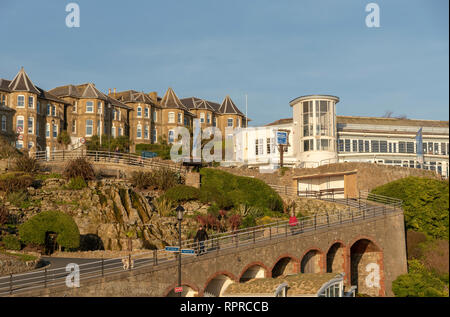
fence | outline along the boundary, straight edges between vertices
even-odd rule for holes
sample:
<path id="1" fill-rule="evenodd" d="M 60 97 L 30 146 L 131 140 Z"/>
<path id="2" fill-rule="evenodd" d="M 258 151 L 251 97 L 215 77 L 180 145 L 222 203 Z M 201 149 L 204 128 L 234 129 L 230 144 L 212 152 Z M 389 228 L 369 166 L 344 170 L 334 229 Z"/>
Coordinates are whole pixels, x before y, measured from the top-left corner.
<path id="1" fill-rule="evenodd" d="M 161 162 L 151 158 L 144 158 L 135 154 L 115 152 L 103 151 L 75 150 L 71 151 L 59 150 L 49 152 L 43 151 L 32 153 L 32 154 L 39 162 L 62 162 L 72 160 L 81 157 L 85 157 L 89 160 L 95 163 L 109 163 L 146 168 L 167 168 L 182 173 L 186 173 L 186 168 L 180 163 L 171 163 Z"/>
<path id="2" fill-rule="evenodd" d="M 272 223 L 244 229 L 216 234 L 202 244 L 190 239 L 181 242 L 181 249 L 193 250 L 197 255 L 202 247 L 209 256 L 224 250 L 236 249 L 257 244 L 271 243 L 272 240 L 287 239 L 293 236 L 346 224 L 358 222 L 373 218 L 382 217 L 390 213 L 398 211 L 397 207 L 401 206 L 401 201 L 387 197 L 363 192 L 358 199 L 334 199 L 335 202 L 347 204 L 349 208 L 338 213 L 331 214 L 323 213 L 299 219 L 297 226 L 291 226 L 287 220 Z M 79 265 L 80 271 L 80 280 L 94 279 L 147 267 L 156 267 L 162 264 L 175 262 L 178 254 L 169 252 L 163 249 L 140 254 L 111 259 L 103 259 Z M 46 269 L 20 274 L 13 274 L 0 278 L 0 296 L 19 294 L 26 291 L 47 288 L 53 286 L 65 285 L 68 273 L 65 268 Z M 196 257 L 199 261 L 202 257 Z"/>

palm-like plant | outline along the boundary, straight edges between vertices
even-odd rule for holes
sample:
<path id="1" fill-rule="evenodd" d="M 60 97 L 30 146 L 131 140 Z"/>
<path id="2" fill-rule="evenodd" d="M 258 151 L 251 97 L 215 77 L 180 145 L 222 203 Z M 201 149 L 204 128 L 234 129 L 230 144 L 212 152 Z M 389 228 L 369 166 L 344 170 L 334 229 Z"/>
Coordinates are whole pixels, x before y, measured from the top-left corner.
<path id="1" fill-rule="evenodd" d="M 159 215 L 164 217 L 169 215 L 173 210 L 174 209 L 174 205 L 173 201 L 165 197 L 161 196 L 153 201 L 153 204 L 155 208 Z"/>

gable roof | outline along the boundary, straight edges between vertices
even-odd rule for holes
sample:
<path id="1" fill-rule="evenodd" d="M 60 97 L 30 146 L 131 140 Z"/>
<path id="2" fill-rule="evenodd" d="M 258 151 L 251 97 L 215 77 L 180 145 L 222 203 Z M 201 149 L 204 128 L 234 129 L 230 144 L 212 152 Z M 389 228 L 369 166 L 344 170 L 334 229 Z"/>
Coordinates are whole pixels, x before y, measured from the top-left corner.
<path id="1" fill-rule="evenodd" d="M 162 107 L 169 108 L 177 108 L 185 110 L 188 110 L 186 106 L 182 103 L 175 93 L 171 87 L 170 86 L 164 95 L 160 103 Z"/>
<path id="2" fill-rule="evenodd" d="M 223 114 L 235 114 L 242 115 L 243 117 L 243 113 L 239 110 L 231 99 L 230 96 L 227 95 L 223 101 L 219 109 L 219 112 Z"/>
<path id="3" fill-rule="evenodd" d="M 70 85 L 61 86 L 54 88 L 49 91 L 50 92 L 55 95 L 59 97 L 68 97 L 79 98 L 81 97 L 81 93 L 78 90 L 76 86 L 69 84 Z"/>
<path id="4" fill-rule="evenodd" d="M 134 90 L 130 90 L 121 92 L 115 94 L 117 100 L 118 100 L 124 103 L 136 103 L 134 102 L 150 104 L 154 106 L 157 106 L 155 102 L 150 96 L 145 93 L 141 92 L 138 92 Z"/>
<path id="5" fill-rule="evenodd" d="M 37 88 L 32 82 L 26 73 L 23 67 L 22 67 L 13 80 L 9 83 L 8 87 L 12 92 L 21 91 L 32 92 L 30 93 L 40 94 L 40 92 Z"/>
<path id="6" fill-rule="evenodd" d="M 181 101 L 187 108 L 191 110 L 196 109 L 203 109 L 208 110 L 213 112 L 217 112 L 216 111 L 212 106 L 210 102 L 206 100 L 194 97 L 189 97 L 191 98 L 187 98 L 181 99 Z"/>

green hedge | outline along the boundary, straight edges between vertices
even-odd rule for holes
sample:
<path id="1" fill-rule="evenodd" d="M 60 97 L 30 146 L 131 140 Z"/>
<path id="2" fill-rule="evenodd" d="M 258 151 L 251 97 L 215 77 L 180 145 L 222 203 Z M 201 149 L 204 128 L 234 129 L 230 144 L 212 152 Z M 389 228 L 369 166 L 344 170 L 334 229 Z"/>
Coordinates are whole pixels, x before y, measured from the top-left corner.
<path id="1" fill-rule="evenodd" d="M 163 197 L 165 197 L 173 201 L 177 202 L 181 202 L 199 199 L 200 195 L 200 190 L 194 187 L 185 185 L 178 185 L 167 190 Z"/>
<path id="2" fill-rule="evenodd" d="M 158 157 L 162 159 L 166 160 L 170 159 L 170 151 L 171 147 L 169 145 L 165 144 L 136 144 L 136 154 L 141 155 L 142 151 L 148 151 L 157 153 Z"/>
<path id="3" fill-rule="evenodd" d="M 16 236 L 12 235 L 8 235 L 4 237 L 3 237 L 2 241 L 4 245 L 7 250 L 20 250 L 21 248 L 21 244 L 19 240 Z"/>
<path id="4" fill-rule="evenodd" d="M 414 177 L 410 177 L 400 179 L 381 186 L 374 189 L 371 193 L 402 199 L 405 213 L 405 218 L 406 228 L 424 233 L 433 238 L 449 239 L 449 182 L 434 179 Z"/>
<path id="5" fill-rule="evenodd" d="M 262 181 L 258 179 L 248 177 L 238 176 L 219 170 L 207 168 L 203 168 L 200 172 L 202 185 L 200 199 L 205 202 L 215 202 L 221 208 L 229 208 L 234 206 L 238 206 L 242 204 L 281 212 L 283 211 L 283 203 L 281 197 L 272 188 Z"/>
<path id="6" fill-rule="evenodd" d="M 34 216 L 19 227 L 19 235 L 22 241 L 26 244 L 30 243 L 40 245 L 45 245 L 46 232 L 53 232 L 57 233 L 57 237 L 56 242 L 62 247 L 70 249 L 74 249 L 79 247 L 80 237 L 79 229 L 74 221 L 70 216 L 58 211 L 44 211 Z"/>

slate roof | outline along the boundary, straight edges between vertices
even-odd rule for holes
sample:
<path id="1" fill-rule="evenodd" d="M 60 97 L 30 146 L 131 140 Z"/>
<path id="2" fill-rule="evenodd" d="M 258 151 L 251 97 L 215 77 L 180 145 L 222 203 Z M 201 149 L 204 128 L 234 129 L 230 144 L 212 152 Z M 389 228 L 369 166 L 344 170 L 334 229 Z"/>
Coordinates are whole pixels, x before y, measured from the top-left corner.
<path id="1" fill-rule="evenodd" d="M 190 115 L 195 117 L 195 115 L 189 111 L 189 108 L 184 105 L 177 96 L 171 87 L 169 87 L 165 94 L 160 102 L 161 106 L 165 108 L 172 108 L 181 109 L 185 111 Z"/>
<path id="2" fill-rule="evenodd" d="M 94 83 L 87 83 L 76 86 L 71 84 L 54 88 L 50 92 L 55 95 L 59 97 L 70 97 L 82 99 L 99 99 L 108 102 L 114 106 L 127 109 L 133 109 L 122 102 L 103 93 L 95 87 Z"/>
<path id="3" fill-rule="evenodd" d="M 116 99 L 124 103 L 136 103 L 134 102 L 141 103 L 145 103 L 150 104 L 154 106 L 157 106 L 150 96 L 142 92 L 138 92 L 134 90 L 130 90 L 126 91 L 120 92 L 116 94 Z"/>
<path id="4" fill-rule="evenodd" d="M 219 109 L 219 112 L 223 114 L 236 114 L 244 116 L 244 114 L 239 110 L 231 99 L 230 96 L 227 95 L 223 101 Z"/>
<path id="5" fill-rule="evenodd" d="M 11 82 L 9 83 L 8 87 L 11 92 L 15 92 L 22 91 L 38 94 L 40 94 L 40 92 L 37 88 L 32 82 L 26 73 L 23 67 L 22 67 Z"/>
<path id="6" fill-rule="evenodd" d="M 265 278 L 255 279 L 242 283 L 234 283 L 229 285 L 223 295 L 231 296 L 235 296 L 252 294 L 257 296 L 259 294 L 274 294 L 278 286 L 284 283 L 288 283 L 288 296 L 315 296 L 323 285 L 336 277 L 336 273 L 303 273 L 301 274 L 291 275 L 274 278 Z"/>
<path id="7" fill-rule="evenodd" d="M 10 92 L 10 89 L 8 87 L 11 81 L 9 80 L 4 79 L 0 78 L 0 91 Z"/>
<path id="8" fill-rule="evenodd" d="M 202 99 L 194 97 L 189 97 L 191 98 L 187 98 L 181 99 L 181 101 L 187 108 L 191 110 L 196 109 L 201 109 L 208 110 L 213 112 L 217 112 L 216 111 L 212 106 L 209 101 Z"/>

